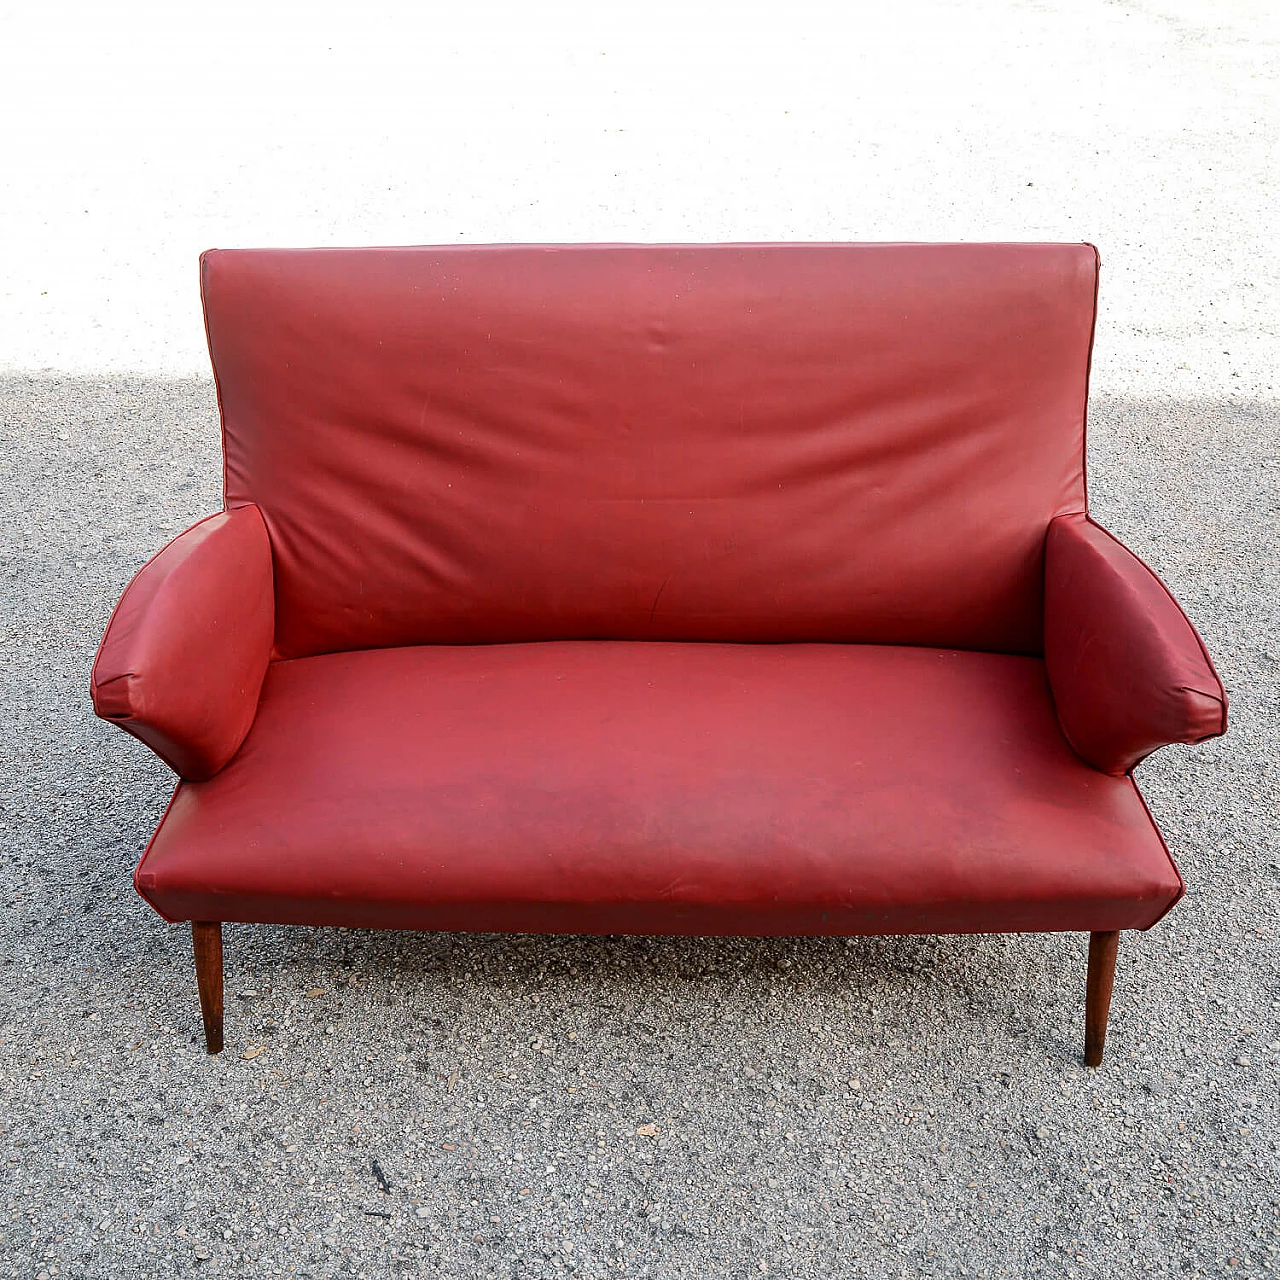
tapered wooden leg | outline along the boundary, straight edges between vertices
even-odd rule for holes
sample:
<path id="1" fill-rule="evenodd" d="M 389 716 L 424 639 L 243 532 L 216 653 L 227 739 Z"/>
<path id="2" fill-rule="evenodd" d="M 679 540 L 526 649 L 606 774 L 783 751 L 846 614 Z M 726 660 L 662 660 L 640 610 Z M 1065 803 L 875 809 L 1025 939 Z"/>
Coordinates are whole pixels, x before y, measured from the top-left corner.
<path id="1" fill-rule="evenodd" d="M 193 922 L 191 927 L 198 988 L 204 1024 L 207 1052 L 215 1055 L 223 1049 L 223 962 L 221 922 Z"/>
<path id="2" fill-rule="evenodd" d="M 1097 931 L 1090 934 L 1086 1005 L 1085 1064 L 1091 1067 L 1099 1067 L 1103 1058 L 1109 1010 L 1112 994 L 1119 936 L 1119 931 Z"/>

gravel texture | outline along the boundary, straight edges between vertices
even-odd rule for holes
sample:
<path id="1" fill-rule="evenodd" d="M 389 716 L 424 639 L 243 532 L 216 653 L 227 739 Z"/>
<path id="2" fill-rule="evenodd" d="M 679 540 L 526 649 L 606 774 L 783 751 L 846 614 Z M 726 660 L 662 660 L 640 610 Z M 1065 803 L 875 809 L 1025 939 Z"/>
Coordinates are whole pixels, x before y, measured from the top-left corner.
<path id="1" fill-rule="evenodd" d="M 214 1060 L 203 1053 L 187 930 L 165 924 L 131 891 L 130 871 L 168 796 L 168 772 L 134 741 L 92 718 L 85 685 L 94 645 L 117 594 L 144 556 L 217 503 L 217 431 L 208 382 L 12 377 L 0 381 L 5 436 L 3 558 L 3 914 L 0 930 L 0 1135 L 7 1165 L 0 1194 L 0 1276 L 167 1276 L 192 1273 L 400 1276 L 726 1276 L 1236 1274 L 1275 1266 L 1280 1227 L 1276 1070 L 1280 1057 L 1280 858 L 1273 836 L 1278 784 L 1272 750 L 1280 659 L 1274 619 L 1280 592 L 1270 532 L 1278 502 L 1273 405 L 1099 400 L 1092 424 L 1094 509 L 1162 572 L 1204 630 L 1234 700 L 1231 737 L 1196 751 L 1170 749 L 1142 768 L 1142 783 L 1191 885 L 1187 899 L 1152 933 L 1124 935 L 1107 1064 L 1095 1074 L 1080 1065 L 1084 935 L 830 940 L 573 939 L 227 927 L 228 1051 Z"/>
<path id="2" fill-rule="evenodd" d="M 307 11 L 229 1 L 197 29 L 181 6 L 24 6 L 8 17 L 0 116 L 25 122 L 0 138 L 0 714 L 0 1277 L 344 1276 L 387 1277 L 1238 1275 L 1280 1270 L 1280 862 L 1277 776 L 1280 252 L 1274 186 L 1279 9 L 1267 0 L 901 0 L 839 26 L 830 6 L 453 6 L 411 31 L 395 5 Z M 1141 768 L 1141 783 L 1189 882 L 1189 895 L 1152 933 L 1123 936 L 1107 1061 L 1097 1073 L 1080 1065 L 1086 939 L 1078 935 L 781 941 L 494 937 L 227 926 L 228 1052 L 204 1055 L 187 930 L 167 925 L 132 892 L 129 875 L 171 789 L 167 771 L 134 741 L 92 718 L 86 686 L 93 649 L 119 591 L 146 556 L 219 501 L 216 414 L 203 359 L 193 260 L 209 244 L 768 239 L 1092 238 L 1105 268 L 1090 439 L 1093 510 L 1164 575 L 1204 633 L 1234 700 L 1230 737 L 1197 750 L 1169 749 Z"/>

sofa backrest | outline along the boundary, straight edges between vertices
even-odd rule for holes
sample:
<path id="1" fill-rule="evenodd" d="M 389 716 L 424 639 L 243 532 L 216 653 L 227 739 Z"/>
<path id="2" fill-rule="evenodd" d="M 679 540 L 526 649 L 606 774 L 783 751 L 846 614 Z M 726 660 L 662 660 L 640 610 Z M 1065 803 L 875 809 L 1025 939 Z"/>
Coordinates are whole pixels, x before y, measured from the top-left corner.
<path id="1" fill-rule="evenodd" d="M 1088 245 L 509 246 L 211 252 L 202 259 L 203 300 L 223 419 L 227 505 L 257 503 L 267 523 L 276 567 L 276 652 L 283 657 L 406 644 L 588 639 L 876 642 L 1037 653 L 1041 647 L 1043 541 L 1053 516 L 1084 509 L 1083 436 L 1097 273 L 1096 252 Z"/>

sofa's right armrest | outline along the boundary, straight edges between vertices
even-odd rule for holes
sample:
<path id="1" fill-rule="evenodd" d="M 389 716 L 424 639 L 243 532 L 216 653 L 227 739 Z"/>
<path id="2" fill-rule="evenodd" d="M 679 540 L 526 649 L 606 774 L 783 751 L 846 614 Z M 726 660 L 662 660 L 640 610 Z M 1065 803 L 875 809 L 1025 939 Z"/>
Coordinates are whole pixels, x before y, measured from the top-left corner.
<path id="1" fill-rule="evenodd" d="M 1084 760 L 1102 772 L 1121 776 L 1166 743 L 1198 743 L 1226 732 L 1227 696 L 1200 636 L 1157 575 L 1110 534 L 1082 513 L 1057 516 L 1048 527 L 1045 561 L 1045 663 L 1059 720 L 1069 743 Z"/>
<path id="2" fill-rule="evenodd" d="M 239 749 L 254 719 L 274 636 L 274 590 L 271 549 L 264 521 L 257 507 L 249 505 L 207 517 L 164 546 L 132 579 L 112 615 L 92 666 L 91 691 L 95 712 L 145 743 L 184 779 L 199 781 L 215 775 Z"/>

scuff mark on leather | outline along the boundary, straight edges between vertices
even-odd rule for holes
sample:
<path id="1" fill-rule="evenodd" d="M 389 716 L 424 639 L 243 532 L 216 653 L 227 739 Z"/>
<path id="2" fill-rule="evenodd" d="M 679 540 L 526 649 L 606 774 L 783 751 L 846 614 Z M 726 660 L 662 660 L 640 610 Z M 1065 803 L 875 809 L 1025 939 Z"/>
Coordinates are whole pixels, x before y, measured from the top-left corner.
<path id="1" fill-rule="evenodd" d="M 649 623 L 651 627 L 654 621 L 659 601 L 664 591 L 670 580 L 670 575 L 668 575 L 660 586 L 653 603 L 650 614 Z"/>

